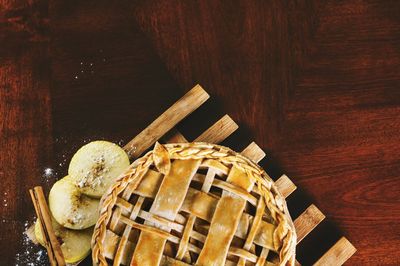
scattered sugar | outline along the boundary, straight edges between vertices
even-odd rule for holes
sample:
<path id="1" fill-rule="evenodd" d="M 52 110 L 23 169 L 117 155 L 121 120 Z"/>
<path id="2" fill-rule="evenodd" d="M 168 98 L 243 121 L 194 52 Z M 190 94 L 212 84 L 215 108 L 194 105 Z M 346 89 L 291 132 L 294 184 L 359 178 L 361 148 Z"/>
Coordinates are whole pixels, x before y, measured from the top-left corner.
<path id="1" fill-rule="evenodd" d="M 134 146 L 130 148 L 127 153 L 129 154 L 127 155 L 131 155 L 135 153 L 137 149 L 137 148 L 138 147 Z"/>
<path id="2" fill-rule="evenodd" d="M 85 186 L 86 180 L 87 182 L 86 178 L 82 178 L 77 184 L 79 188 L 80 187 L 81 188 Z"/>
<path id="3" fill-rule="evenodd" d="M 90 137 L 89 139 L 84 139 L 83 142 L 84 143 L 92 142 L 91 141 Z"/>
<path id="4" fill-rule="evenodd" d="M 2 203 L 3 203 L 3 207 L 7 207 L 8 205 L 8 198 L 7 200 L 8 196 L 7 197 L 8 194 L 6 190 L 3 194 L 4 195 Z"/>
<path id="5" fill-rule="evenodd" d="M 104 174 L 108 173 L 110 170 L 105 164 L 105 158 L 104 154 L 100 156 L 91 155 L 91 159 L 96 167 L 84 173 L 84 177 L 76 184 L 80 187 L 89 186 L 92 188 L 95 188 L 104 184 Z"/>
<path id="6" fill-rule="evenodd" d="M 21 252 L 17 253 L 15 257 L 15 265 L 17 266 L 24 265 L 31 266 L 36 266 L 49 265 L 47 255 L 44 249 L 39 245 L 34 244 L 29 238 L 26 234 L 25 231 L 27 230 L 31 223 L 30 224 L 27 220 L 24 224 L 24 229 L 21 248 L 20 247 Z"/>
<path id="7" fill-rule="evenodd" d="M 66 138 L 61 136 L 62 137 L 56 137 L 55 140 L 56 143 L 64 143 L 64 144 L 68 143 L 67 139 Z"/>
<path id="8" fill-rule="evenodd" d="M 55 170 L 49 167 L 48 167 L 46 168 L 45 168 L 42 175 L 44 183 L 47 183 L 45 184 L 50 185 L 56 176 L 58 174 L 54 171 Z"/>
<path id="9" fill-rule="evenodd" d="M 51 168 L 45 168 L 44 173 L 45 176 L 52 176 L 54 172 L 55 171 Z"/>
<path id="10" fill-rule="evenodd" d="M 75 224 L 80 223 L 85 217 L 82 213 L 76 212 L 73 218 L 72 219 L 72 223 Z"/>

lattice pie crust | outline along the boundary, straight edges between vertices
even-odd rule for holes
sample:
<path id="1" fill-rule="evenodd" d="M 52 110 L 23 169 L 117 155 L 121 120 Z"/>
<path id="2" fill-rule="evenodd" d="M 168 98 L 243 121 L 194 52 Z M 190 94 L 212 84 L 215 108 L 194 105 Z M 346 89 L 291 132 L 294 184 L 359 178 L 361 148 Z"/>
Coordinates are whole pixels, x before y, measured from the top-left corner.
<path id="1" fill-rule="evenodd" d="M 294 265 L 296 238 L 295 230 L 284 200 L 271 179 L 258 165 L 245 157 L 225 147 L 204 143 L 172 144 L 161 145 L 157 143 L 154 149 L 133 163 L 118 179 L 103 197 L 100 207 L 100 217 L 95 227 L 92 242 L 93 264 L 98 265 L 227 265 Z"/>

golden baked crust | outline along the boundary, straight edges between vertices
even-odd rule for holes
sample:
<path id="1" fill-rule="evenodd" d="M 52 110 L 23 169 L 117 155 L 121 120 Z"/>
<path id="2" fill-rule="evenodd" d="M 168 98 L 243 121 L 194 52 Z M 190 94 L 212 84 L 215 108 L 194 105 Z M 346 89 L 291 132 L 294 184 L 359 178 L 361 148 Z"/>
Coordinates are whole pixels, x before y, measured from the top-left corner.
<path id="1" fill-rule="evenodd" d="M 154 149 L 133 163 L 124 174 L 120 177 L 103 197 L 100 206 L 100 216 L 95 228 L 92 240 L 92 256 L 94 265 L 193 265 L 294 265 L 296 238 L 295 230 L 284 200 L 271 179 L 257 164 L 225 147 L 206 143 L 168 144 L 164 145 L 157 143 Z"/>

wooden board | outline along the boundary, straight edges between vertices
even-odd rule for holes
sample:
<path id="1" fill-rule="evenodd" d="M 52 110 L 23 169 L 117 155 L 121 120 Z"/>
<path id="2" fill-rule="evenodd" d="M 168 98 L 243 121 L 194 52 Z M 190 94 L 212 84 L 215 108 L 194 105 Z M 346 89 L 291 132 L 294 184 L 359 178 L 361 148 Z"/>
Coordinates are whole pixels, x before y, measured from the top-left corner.
<path id="1" fill-rule="evenodd" d="M 176 127 L 181 120 L 192 112 L 208 99 L 208 95 L 198 84 L 195 87 L 173 105 L 137 136 L 125 146 L 125 150 L 131 150 L 133 146 L 137 147 L 133 157 L 139 156 L 156 141 L 163 136 L 164 141 L 171 143 L 174 142 L 188 142 L 188 139 L 179 132 Z M 230 136 L 234 131 L 238 129 L 238 126 L 227 114 L 206 130 L 198 137 L 193 141 L 200 141 L 213 143 L 217 143 L 221 142 Z M 294 223 L 298 237 L 298 243 L 304 239 L 308 234 L 316 228 L 321 221 L 325 219 L 325 215 L 312 203 L 308 208 L 295 219 Z M 343 237 L 322 256 L 314 265 L 341 265 L 355 253 L 356 249 L 347 239 Z M 275 182 L 281 194 L 286 198 L 290 196 L 297 188 L 287 175 L 283 175 Z M 266 154 L 255 142 L 251 142 L 241 153 L 258 163 Z M 299 266 L 301 262 L 296 261 Z M 187 111 L 184 107 L 188 107 Z"/>
<path id="2" fill-rule="evenodd" d="M 342 237 L 339 241 L 326 252 L 314 265 L 315 266 L 339 265 L 341 265 L 347 261 L 356 251 L 356 248 L 344 237 Z"/>
<path id="3" fill-rule="evenodd" d="M 201 87 L 200 85 L 197 85 L 187 93 L 178 101 L 169 108 L 161 115 L 156 119 L 145 129 L 128 143 L 124 146 L 124 150 L 128 153 L 131 158 L 135 158 L 142 154 L 147 149 L 178 123 L 195 110 L 207 100 L 209 96 Z M 219 125 L 226 125 L 222 123 Z"/>
<path id="4" fill-rule="evenodd" d="M 321 222 L 325 219 L 325 215 L 313 204 L 312 204 L 294 221 L 295 229 L 296 227 L 297 237 L 297 241 L 298 243 L 302 240 Z"/>

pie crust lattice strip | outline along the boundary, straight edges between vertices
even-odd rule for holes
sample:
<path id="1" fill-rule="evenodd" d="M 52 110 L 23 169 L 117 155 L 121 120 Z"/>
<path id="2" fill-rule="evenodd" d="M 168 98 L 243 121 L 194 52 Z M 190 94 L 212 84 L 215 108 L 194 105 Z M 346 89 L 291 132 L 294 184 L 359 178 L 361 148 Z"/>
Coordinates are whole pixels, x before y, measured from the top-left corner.
<path id="1" fill-rule="evenodd" d="M 284 199 L 275 186 L 271 178 L 255 163 L 243 156 L 223 146 L 205 143 L 165 144 L 156 143 L 154 149 L 135 161 L 118 179 L 103 197 L 100 206 L 100 216 L 95 227 L 92 242 L 92 251 L 93 263 L 97 265 L 255 265 L 294 265 L 295 259 L 296 233 Z"/>

